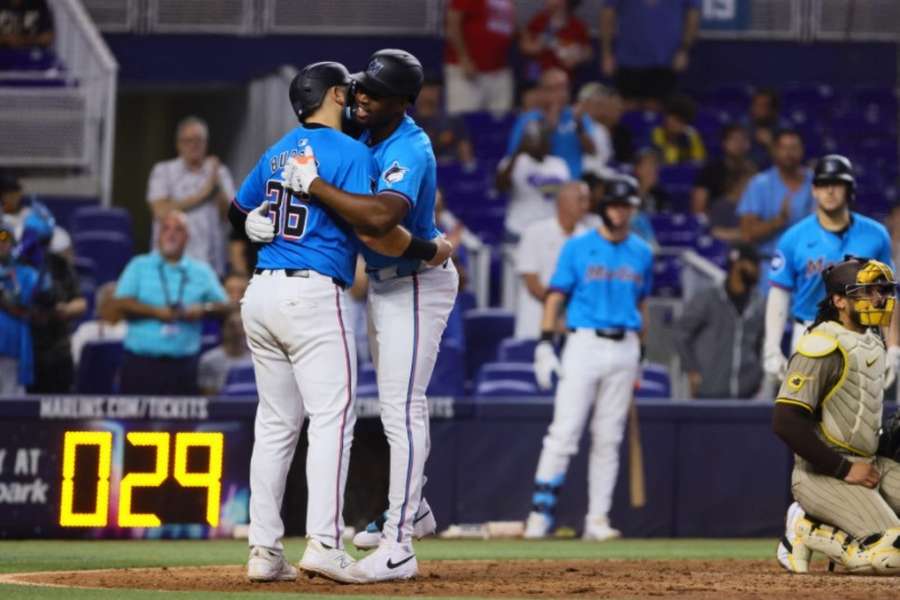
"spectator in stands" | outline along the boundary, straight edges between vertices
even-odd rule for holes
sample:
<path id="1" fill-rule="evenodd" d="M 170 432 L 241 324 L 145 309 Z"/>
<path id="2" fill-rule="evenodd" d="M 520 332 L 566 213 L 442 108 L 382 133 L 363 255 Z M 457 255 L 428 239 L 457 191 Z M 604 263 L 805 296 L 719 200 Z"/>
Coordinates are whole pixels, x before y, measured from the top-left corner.
<path id="1" fill-rule="evenodd" d="M 0 220 L 0 396 L 24 393 L 25 387 L 33 382 L 33 356 L 30 330 L 27 320 L 33 294 L 38 282 L 38 272 L 31 267 L 13 262 L 13 250 L 16 240 L 14 230 Z"/>
<path id="2" fill-rule="evenodd" d="M 244 333 L 240 312 L 236 310 L 230 313 L 225 319 L 222 327 L 222 344 L 202 354 L 199 361 L 197 386 L 201 394 L 212 396 L 219 394 L 226 383 L 228 372 L 233 368 L 252 364 Z"/>
<path id="3" fill-rule="evenodd" d="M 578 67 L 591 59 L 592 53 L 587 25 L 573 14 L 581 0 L 545 0 L 545 7 L 532 17 L 520 38 L 520 50 L 523 55 L 532 59 L 533 67 L 528 70 L 527 79 L 535 81 L 545 69 L 556 68 L 564 69 L 571 78 Z"/>
<path id="4" fill-rule="evenodd" d="M 572 181 L 560 187 L 556 200 L 556 216 L 534 221 L 524 229 L 516 251 L 515 269 L 521 280 L 516 309 L 515 338 L 534 339 L 540 337 L 543 302 L 550 279 L 555 269 L 559 253 L 566 240 L 589 229 L 583 221 L 588 212 L 590 191 L 587 184 L 581 181 Z"/>
<path id="5" fill-rule="evenodd" d="M 486 110 L 502 113 L 512 110 L 514 91 L 514 81 L 508 54 L 516 33 L 515 0 L 450 0 L 447 13 L 444 67 L 447 96 L 447 113 L 453 115 L 463 112 Z"/>
<path id="6" fill-rule="evenodd" d="M 26 50 L 34 48 L 49 48 L 54 41 L 53 18 L 46 0 L 3 0 L 0 4 L 0 49 Z"/>
<path id="7" fill-rule="evenodd" d="M 538 82 L 524 82 L 519 89 L 519 100 L 517 106 L 519 114 L 529 113 L 530 111 L 539 110 L 543 105 L 542 97 L 544 92 Z"/>
<path id="8" fill-rule="evenodd" d="M 750 245 L 736 245 L 728 254 L 727 274 L 724 283 L 709 289 L 700 290 L 686 302 L 684 312 L 676 324 L 675 341 L 681 358 L 683 369 L 687 372 L 692 398 L 750 398 L 756 394 L 763 379 L 763 372 L 760 358 L 763 338 L 765 303 L 756 285 L 760 276 L 759 253 Z"/>
<path id="9" fill-rule="evenodd" d="M 22 241 L 25 237 L 26 224 L 29 220 L 29 216 L 35 213 L 34 217 L 43 221 L 52 229 L 52 235 L 49 247 L 50 252 L 67 255 L 71 252 L 72 245 L 70 236 L 63 228 L 55 224 L 55 220 L 44 205 L 32 199 L 26 199 L 23 194 L 22 186 L 18 179 L 12 174 L 1 174 L 0 179 L 0 204 L 2 204 L 2 220 L 12 227 L 15 233 L 16 239 Z"/>
<path id="10" fill-rule="evenodd" d="M 624 103 L 620 94 L 614 89 L 597 82 L 593 82 L 584 85 L 579 92 L 578 100 L 584 113 L 591 119 L 594 129 L 592 136 L 595 150 L 594 155 L 585 155 L 583 159 L 583 169 L 600 177 L 606 175 L 605 166 L 612 162 L 623 164 L 632 162 L 634 157 L 634 140 L 631 130 L 620 122 L 624 111 Z"/>
<path id="11" fill-rule="evenodd" d="M 542 74 L 540 82 L 541 89 L 540 100 L 542 104 L 541 109 L 521 114 L 512 128 L 506 156 L 511 156 L 518 148 L 526 125 L 537 120 L 552 130 L 550 149 L 551 154 L 561 157 L 567 164 L 572 178 L 579 178 L 581 174 L 583 156 L 595 152 L 593 138 L 593 124 L 580 105 L 570 106 L 569 79 L 565 72 L 559 69 L 549 69 Z"/>
<path id="12" fill-rule="evenodd" d="M 691 124 L 695 118 L 696 110 L 695 104 L 689 97 L 680 94 L 673 96 L 666 101 L 661 125 L 654 128 L 651 133 L 651 141 L 661 153 L 664 163 L 668 165 L 683 163 L 702 163 L 706 158 L 706 150 L 700 134 Z"/>
<path id="13" fill-rule="evenodd" d="M 249 284 L 249 277 L 235 273 L 231 273 L 223 280 L 223 286 L 229 301 L 233 306 L 238 306 Z"/>
<path id="14" fill-rule="evenodd" d="M 672 210 L 672 201 L 670 196 L 660 184 L 661 157 L 659 151 L 652 147 L 645 147 L 637 152 L 634 164 L 634 175 L 638 183 L 638 189 L 642 202 L 641 212 L 653 214 Z"/>
<path id="15" fill-rule="evenodd" d="M 531 223 L 552 216 L 554 208 L 553 203 L 560 186 L 572 178 L 569 168 L 562 158 L 550 154 L 550 131 L 539 121 L 533 120 L 523 127 L 523 134 L 518 142 L 516 151 L 510 156 L 505 157 L 498 166 L 496 181 L 497 188 L 508 195 L 508 203 L 505 221 L 506 238 L 511 242 L 516 242 L 524 229 Z"/>
<path id="16" fill-rule="evenodd" d="M 253 244 L 240 232 L 232 228 L 229 234 L 227 272 L 234 273 L 249 278 L 256 265 L 257 251 Z"/>
<path id="17" fill-rule="evenodd" d="M 424 84 L 417 98 L 415 106 L 415 117 L 418 124 L 426 133 L 431 141 L 435 156 L 438 162 L 458 161 L 464 165 L 474 166 L 475 160 L 474 151 L 465 124 L 460 116 L 450 116 L 445 113 L 442 107 L 442 84 L 439 80 L 429 79 Z"/>
<path id="18" fill-rule="evenodd" d="M 631 103 L 652 110 L 659 110 L 663 101 L 671 95 L 677 84 L 677 74 L 683 72 L 688 66 L 691 48 L 696 38 L 700 22 L 700 0 L 635 1 L 621 0 L 605 0 L 600 17 L 601 70 L 604 76 L 615 79 L 616 86 Z"/>
<path id="19" fill-rule="evenodd" d="M 161 222 L 162 217 L 172 210 L 182 211 L 187 217 L 190 229 L 190 241 L 186 252 L 190 258 L 208 263 L 218 273 L 224 273 L 225 238 L 223 232 L 223 218 L 235 193 L 233 179 L 227 167 L 221 163 L 217 157 L 207 155 L 208 127 L 205 121 L 195 116 L 189 116 L 179 122 L 176 128 L 176 144 L 178 158 L 157 163 L 153 168 L 148 183 L 147 200 L 151 207 L 155 224 Z M 158 239 L 158 234 L 154 230 L 154 239 Z"/>
<path id="20" fill-rule="evenodd" d="M 691 195 L 691 211 L 696 215 L 708 215 L 715 204 L 724 199 L 727 192 L 733 192 L 737 182 L 746 182 L 756 171 L 756 166 L 749 157 L 750 141 L 746 128 L 738 124 L 731 124 L 724 127 L 721 133 L 721 156 L 707 161 L 695 180 Z"/>
<path id="21" fill-rule="evenodd" d="M 774 136 L 772 157 L 774 166 L 755 175 L 750 181 L 737 209 L 740 220 L 740 226 L 744 241 L 755 245 L 765 260 L 773 255 L 776 241 L 781 232 L 810 213 L 814 206 L 811 187 L 812 173 L 803 165 L 804 153 L 803 142 L 799 134 L 792 130 L 780 130 Z M 766 286 L 769 271 L 765 268 L 761 280 Z"/>
<path id="22" fill-rule="evenodd" d="M 95 319 L 83 322 L 76 329 L 71 338 L 71 345 L 72 359 L 76 369 L 80 361 L 82 352 L 87 343 L 101 341 L 123 341 L 127 330 L 126 322 L 121 319 L 115 310 L 114 294 L 116 287 L 116 282 L 106 282 L 95 293 Z"/>
<path id="23" fill-rule="evenodd" d="M 735 178 L 731 179 L 727 182 L 723 197 L 712 205 L 708 213 L 708 225 L 710 233 L 715 239 L 731 244 L 743 241 L 743 236 L 740 225 L 740 217 L 738 213 L 738 207 L 748 184 L 755 172 L 748 171 L 743 173 L 737 173 Z"/>
<path id="24" fill-rule="evenodd" d="M 46 251 L 40 271 L 40 277 L 30 313 L 31 333 L 33 342 L 35 375 L 34 382 L 27 390 L 31 393 L 70 393 L 74 380 L 74 367 L 71 345 L 71 335 L 74 325 L 87 311 L 87 301 L 81 294 L 78 278 L 71 263 L 62 255 Z M 49 231 L 48 238 L 42 242 L 49 247 Z"/>
<path id="25" fill-rule="evenodd" d="M 224 316 L 233 306 L 229 304 L 224 290 L 209 265 L 186 255 L 189 233 L 188 219 L 181 211 L 171 209 L 161 220 L 159 226 L 158 251 L 134 257 L 127 265 L 117 284 L 115 310 L 128 322 L 119 390 L 124 394 L 146 394 L 179 395 L 196 393 L 197 357 L 201 342 L 201 320 L 207 316 Z"/>
<path id="26" fill-rule="evenodd" d="M 749 128 L 751 144 L 750 156 L 755 163 L 762 168 L 768 167 L 772 161 L 773 144 L 776 132 L 790 126 L 789 122 L 780 116 L 780 99 L 777 92 L 770 88 L 761 88 L 754 91 L 751 97 L 748 116 L 744 120 L 744 124 Z"/>

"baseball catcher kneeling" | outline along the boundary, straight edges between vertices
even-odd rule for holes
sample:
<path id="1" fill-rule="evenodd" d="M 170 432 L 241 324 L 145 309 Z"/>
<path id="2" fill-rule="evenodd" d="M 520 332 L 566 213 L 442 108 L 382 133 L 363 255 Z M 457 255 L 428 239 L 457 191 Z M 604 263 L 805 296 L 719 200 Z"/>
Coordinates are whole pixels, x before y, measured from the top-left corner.
<path id="1" fill-rule="evenodd" d="M 900 575 L 900 465 L 893 456 L 900 434 L 891 439 L 891 426 L 880 440 L 887 355 L 881 329 L 890 325 L 895 302 L 896 284 L 892 268 L 878 261 L 849 257 L 827 268 L 822 274 L 827 292 L 813 324 L 799 342 L 777 397 L 773 420 L 774 431 L 796 453 L 791 489 L 796 502 L 788 509 L 785 534 L 777 548 L 777 561 L 791 573 L 807 573 L 812 552 L 818 551 L 848 571 Z"/>

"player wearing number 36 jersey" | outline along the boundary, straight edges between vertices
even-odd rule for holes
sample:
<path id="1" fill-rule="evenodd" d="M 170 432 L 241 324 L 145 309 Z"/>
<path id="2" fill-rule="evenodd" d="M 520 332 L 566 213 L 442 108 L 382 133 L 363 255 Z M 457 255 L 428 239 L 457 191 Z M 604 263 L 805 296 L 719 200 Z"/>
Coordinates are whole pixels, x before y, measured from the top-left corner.
<path id="1" fill-rule="evenodd" d="M 302 123 L 266 151 L 241 186 L 229 215 L 234 226 L 256 242 L 264 242 L 259 250 L 257 267 L 242 302 L 242 316 L 253 360 L 259 399 L 250 477 L 251 481 L 248 578 L 255 581 L 292 580 L 298 573 L 283 557 L 281 507 L 287 475 L 305 416 L 309 416 L 307 545 L 300 568 L 343 582 L 354 581 L 345 573 L 354 560 L 343 551 L 343 502 L 355 417 L 353 406 L 357 361 L 347 311 L 346 288 L 353 280 L 358 243 L 350 228 L 308 197 L 291 191 L 282 184 L 283 166 L 314 144 L 322 173 L 342 188 L 361 195 L 370 192 L 373 162 L 367 147 L 337 130 L 350 73 L 339 63 L 318 63 L 303 70 L 297 80 L 301 93 L 295 108 Z"/>

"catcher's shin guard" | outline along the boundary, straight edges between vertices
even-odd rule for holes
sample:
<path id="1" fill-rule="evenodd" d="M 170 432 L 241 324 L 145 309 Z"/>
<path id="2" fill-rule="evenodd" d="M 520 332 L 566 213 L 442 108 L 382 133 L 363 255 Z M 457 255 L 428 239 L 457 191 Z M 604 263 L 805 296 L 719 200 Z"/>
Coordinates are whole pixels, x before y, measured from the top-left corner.
<path id="1" fill-rule="evenodd" d="M 788 509 L 786 517 L 786 525 L 785 532 L 776 549 L 776 557 L 779 564 L 790 573 L 801 574 L 808 573 L 809 563 L 812 552 L 805 544 L 803 535 L 798 532 L 798 522 L 805 517 L 805 513 L 798 503 L 794 502 Z"/>
<path id="2" fill-rule="evenodd" d="M 864 573 L 872 570 L 872 564 L 869 556 L 864 551 L 861 543 L 845 532 L 833 526 L 816 522 L 804 517 L 797 522 L 797 533 L 807 548 L 811 550 L 820 552 L 832 561 L 842 565 L 850 572 L 859 573 Z"/>
<path id="3" fill-rule="evenodd" d="M 858 550 L 861 558 L 868 561 L 875 573 L 883 575 L 900 575 L 900 528 L 890 528 L 883 533 L 870 536 L 860 542 Z"/>

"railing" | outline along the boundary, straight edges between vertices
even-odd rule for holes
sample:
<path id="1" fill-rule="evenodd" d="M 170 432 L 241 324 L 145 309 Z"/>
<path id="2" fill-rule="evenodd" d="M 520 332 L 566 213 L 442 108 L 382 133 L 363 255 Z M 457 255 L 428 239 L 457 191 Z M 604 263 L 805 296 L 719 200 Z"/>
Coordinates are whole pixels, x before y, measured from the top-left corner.
<path id="1" fill-rule="evenodd" d="M 813 35 L 816 39 L 832 40 L 877 41 L 900 41 L 900 3 L 895 0 L 817 0 L 813 3 L 811 19 Z"/>
<path id="2" fill-rule="evenodd" d="M 134 31 L 138 26 L 140 13 L 139 6 L 139 0 L 83 0 L 83 4 L 91 19 L 101 31 L 113 33 Z"/>

